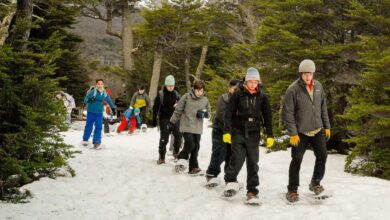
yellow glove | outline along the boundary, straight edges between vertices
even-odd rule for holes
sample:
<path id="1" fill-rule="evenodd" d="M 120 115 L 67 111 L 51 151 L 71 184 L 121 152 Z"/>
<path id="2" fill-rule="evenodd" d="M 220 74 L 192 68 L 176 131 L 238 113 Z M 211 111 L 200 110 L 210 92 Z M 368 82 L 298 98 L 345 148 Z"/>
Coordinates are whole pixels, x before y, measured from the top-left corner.
<path id="1" fill-rule="evenodd" d="M 327 140 L 329 140 L 331 135 L 331 133 L 330 129 L 325 129 L 325 133 Z"/>
<path id="2" fill-rule="evenodd" d="M 231 144 L 231 137 L 230 133 L 227 133 L 223 135 L 223 142 Z"/>
<path id="3" fill-rule="evenodd" d="M 274 144 L 274 138 L 270 137 L 269 136 L 266 140 L 267 143 L 266 144 L 267 148 L 272 148 L 272 147 Z"/>
<path id="4" fill-rule="evenodd" d="M 292 135 L 294 136 L 290 136 L 290 145 L 295 146 L 293 147 L 297 147 L 300 140 L 298 135 Z"/>

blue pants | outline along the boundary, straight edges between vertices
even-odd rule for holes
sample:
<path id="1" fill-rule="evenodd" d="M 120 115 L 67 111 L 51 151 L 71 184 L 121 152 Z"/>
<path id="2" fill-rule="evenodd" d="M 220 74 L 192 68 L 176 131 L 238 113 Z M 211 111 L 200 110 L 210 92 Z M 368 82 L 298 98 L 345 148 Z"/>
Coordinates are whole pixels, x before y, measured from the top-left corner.
<path id="1" fill-rule="evenodd" d="M 228 166 L 231 155 L 231 145 L 223 142 L 223 132 L 214 128 L 212 130 L 212 153 L 210 162 L 209 166 L 207 170 L 207 175 L 211 176 L 216 177 L 220 174 L 221 170 L 220 166 L 224 161 L 225 163 L 224 168 L 225 172 Z"/>
<path id="2" fill-rule="evenodd" d="M 93 129 L 93 125 L 95 124 L 95 126 L 93 138 L 93 144 L 100 144 L 101 142 L 101 138 L 103 119 L 103 113 L 98 113 L 88 112 L 87 114 L 87 118 L 86 125 L 84 130 L 83 141 L 88 141 Z"/>

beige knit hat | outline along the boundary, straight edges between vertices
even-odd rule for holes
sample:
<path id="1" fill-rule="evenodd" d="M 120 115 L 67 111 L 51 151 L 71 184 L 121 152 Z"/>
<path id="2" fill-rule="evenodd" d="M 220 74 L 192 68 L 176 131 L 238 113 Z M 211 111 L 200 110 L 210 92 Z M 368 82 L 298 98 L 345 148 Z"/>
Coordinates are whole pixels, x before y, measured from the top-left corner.
<path id="1" fill-rule="evenodd" d="M 299 66 L 299 71 L 300 73 L 305 72 L 309 72 L 314 73 L 315 71 L 315 64 L 312 60 L 308 59 L 306 59 L 302 61 Z"/>

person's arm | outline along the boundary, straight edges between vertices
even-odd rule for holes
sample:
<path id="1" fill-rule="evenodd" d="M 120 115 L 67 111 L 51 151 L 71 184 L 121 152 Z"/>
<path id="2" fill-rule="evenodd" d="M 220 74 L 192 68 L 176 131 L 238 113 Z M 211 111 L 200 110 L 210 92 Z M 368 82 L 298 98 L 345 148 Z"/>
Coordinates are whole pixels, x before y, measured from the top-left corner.
<path id="1" fill-rule="evenodd" d="M 273 137 L 272 120 L 272 113 L 270 104 L 267 96 L 264 93 L 263 100 L 261 107 L 262 116 L 264 120 L 265 132 L 266 133 L 268 137 Z"/>
<path id="2" fill-rule="evenodd" d="M 293 88 L 288 88 L 285 94 L 284 100 L 283 111 L 283 119 L 286 126 L 289 134 L 290 136 L 297 135 L 298 135 L 297 127 L 295 117 L 295 104 L 296 102 Z"/>
<path id="3" fill-rule="evenodd" d="M 135 92 L 132 97 L 130 104 L 131 108 L 132 107 L 134 106 L 137 94 L 137 92 Z"/>
<path id="4" fill-rule="evenodd" d="M 179 121 L 181 116 L 184 111 L 185 106 L 187 99 L 188 93 L 186 93 L 179 101 L 172 116 L 171 115 L 170 122 L 174 124 L 176 124 L 178 120 Z"/>
<path id="5" fill-rule="evenodd" d="M 321 116 L 325 129 L 329 129 L 331 128 L 329 120 L 327 106 L 325 93 L 323 89 L 324 88 L 321 88 L 322 92 L 321 97 L 322 101 L 321 102 Z"/>
<path id="6" fill-rule="evenodd" d="M 111 108 L 111 109 L 115 109 L 116 107 L 113 103 L 109 95 L 108 96 L 107 94 L 106 99 L 108 103 Z"/>
<path id="7" fill-rule="evenodd" d="M 232 121 L 233 115 L 237 110 L 237 105 L 238 99 L 237 92 L 233 93 L 226 107 L 226 108 L 224 116 L 224 133 L 231 133 L 232 125 Z"/>
<path id="8" fill-rule="evenodd" d="M 154 100 L 153 111 L 153 124 L 154 126 L 157 125 L 157 119 L 158 115 L 161 105 L 159 95 L 157 95 Z"/>
<path id="9" fill-rule="evenodd" d="M 89 93 L 85 96 L 84 101 L 85 104 L 88 104 L 90 99 L 92 98 L 94 90 L 92 89 L 93 90 L 89 91 Z"/>
<path id="10" fill-rule="evenodd" d="M 149 97 L 145 92 L 144 95 L 145 93 L 145 98 L 147 105 L 147 107 L 151 110 L 152 109 L 151 102 Z"/>

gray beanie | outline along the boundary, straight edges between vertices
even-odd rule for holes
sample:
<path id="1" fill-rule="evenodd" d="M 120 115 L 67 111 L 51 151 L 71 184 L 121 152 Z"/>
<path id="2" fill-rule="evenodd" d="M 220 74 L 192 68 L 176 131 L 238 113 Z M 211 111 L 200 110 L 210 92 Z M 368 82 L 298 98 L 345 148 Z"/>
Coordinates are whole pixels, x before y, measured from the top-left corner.
<path id="1" fill-rule="evenodd" d="M 165 86 L 175 86 L 175 80 L 173 76 L 172 75 L 168 75 L 165 79 Z"/>
<path id="2" fill-rule="evenodd" d="M 312 60 L 308 59 L 306 59 L 302 61 L 299 66 L 299 71 L 300 73 L 305 72 L 309 72 L 314 73 L 315 71 L 315 64 Z"/>

